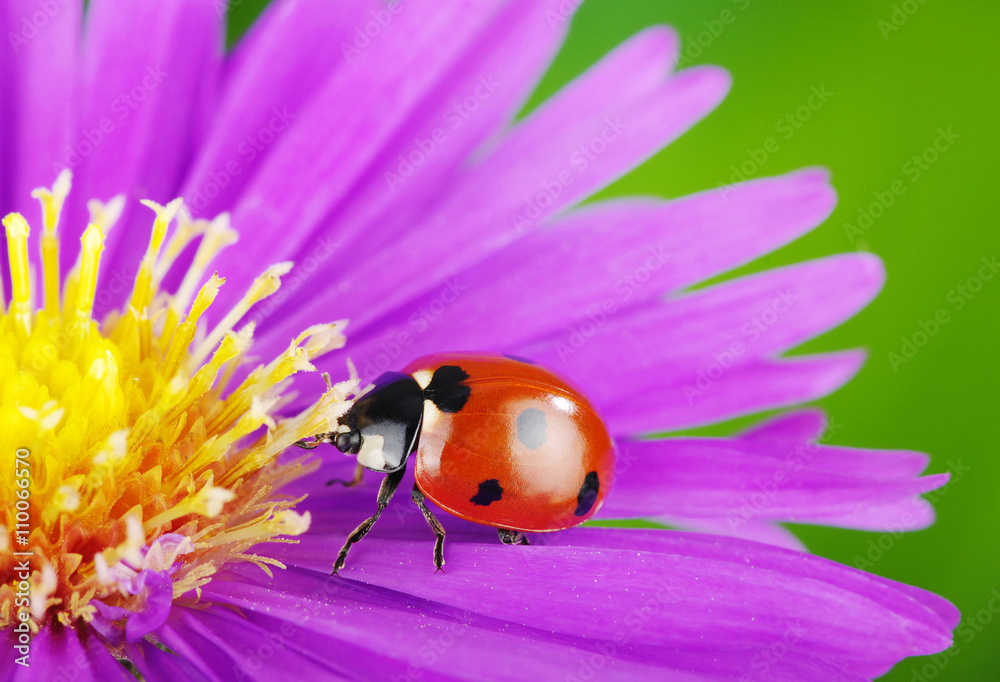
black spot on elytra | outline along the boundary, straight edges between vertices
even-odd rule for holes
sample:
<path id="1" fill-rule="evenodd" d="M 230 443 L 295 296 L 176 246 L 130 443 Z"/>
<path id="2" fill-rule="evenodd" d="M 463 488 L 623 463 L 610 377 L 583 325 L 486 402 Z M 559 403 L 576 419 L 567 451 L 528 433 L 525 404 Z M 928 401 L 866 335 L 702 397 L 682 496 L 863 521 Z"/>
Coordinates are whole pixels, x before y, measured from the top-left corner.
<path id="1" fill-rule="evenodd" d="M 522 363 L 532 365 L 538 364 L 533 361 L 522 357 L 508 354 L 504 354 L 503 356 L 511 360 Z"/>
<path id="2" fill-rule="evenodd" d="M 578 495 L 578 506 L 574 513 L 575 516 L 584 516 L 590 512 L 596 502 L 599 492 L 599 482 L 597 472 L 592 471 L 587 474 Z"/>
<path id="3" fill-rule="evenodd" d="M 480 483 L 477 493 L 469 501 L 479 506 L 488 506 L 492 503 L 501 500 L 503 492 L 503 488 L 499 485 L 498 479 L 490 479 Z"/>
<path id="4" fill-rule="evenodd" d="M 461 383 L 470 377 L 461 367 L 450 365 L 445 365 L 438 368 L 434 373 L 430 382 L 423 392 L 425 398 L 431 400 L 443 413 L 458 413 L 464 406 L 471 395 L 471 387 Z"/>
<path id="5" fill-rule="evenodd" d="M 536 449 L 542 446 L 547 440 L 547 423 L 545 414 L 542 410 L 535 408 L 527 408 L 517 417 L 518 435 L 519 441 L 529 449 Z"/>

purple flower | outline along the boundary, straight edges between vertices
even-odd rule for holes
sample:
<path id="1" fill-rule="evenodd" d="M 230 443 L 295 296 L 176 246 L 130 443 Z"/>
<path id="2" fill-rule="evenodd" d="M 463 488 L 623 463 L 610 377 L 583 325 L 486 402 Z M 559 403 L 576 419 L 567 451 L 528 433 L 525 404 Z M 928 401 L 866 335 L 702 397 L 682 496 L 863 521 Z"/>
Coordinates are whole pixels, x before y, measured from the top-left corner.
<path id="1" fill-rule="evenodd" d="M 511 122 L 563 40 L 574 2 L 555 0 L 384 3 L 380 0 L 277 0 L 233 53 L 221 47 L 223 2 L 91 0 L 84 23 L 81 1 L 9 0 L 0 18 L 10 48 L 0 55 L 0 192 L 10 263 L 0 359 L 2 433 L 3 458 L 0 611 L 2 679 L 133 680 L 122 660 L 148 680 L 315 679 L 608 679 L 859 680 L 879 676 L 904 657 L 945 650 L 959 613 L 941 597 L 804 553 L 782 521 L 896 532 L 929 526 L 934 512 L 919 495 L 943 485 L 947 476 L 920 476 L 928 459 L 920 453 L 850 449 L 821 443 L 840 426 L 813 410 L 788 411 L 732 438 L 640 438 L 808 402 L 837 389 L 860 368 L 860 351 L 787 357 L 782 353 L 837 325 L 868 303 L 883 283 L 881 263 L 867 254 L 841 255 L 685 291 L 794 239 L 824 221 L 836 201 L 825 172 L 816 168 L 678 199 L 626 198 L 576 206 L 683 133 L 720 102 L 730 84 L 723 70 L 701 67 L 670 73 L 678 55 L 676 35 L 661 27 L 639 33 L 522 120 Z M 599 407 L 620 448 L 615 482 L 601 517 L 660 521 L 684 530 L 587 527 L 532 538 L 531 546 L 502 547 L 493 530 L 438 513 L 447 530 L 447 575 L 434 574 L 428 528 L 416 507 L 398 501 L 354 551 L 340 577 L 328 577 L 332 561 L 350 529 L 374 510 L 375 480 L 352 488 L 326 487 L 325 480 L 349 477 L 354 463 L 331 450 L 320 460 L 288 448 L 295 440 L 330 429 L 360 386 L 424 353 L 451 349 L 500 351 L 530 357 L 573 379 Z M 332 373 L 331 384 L 298 375 L 318 369 Z"/>

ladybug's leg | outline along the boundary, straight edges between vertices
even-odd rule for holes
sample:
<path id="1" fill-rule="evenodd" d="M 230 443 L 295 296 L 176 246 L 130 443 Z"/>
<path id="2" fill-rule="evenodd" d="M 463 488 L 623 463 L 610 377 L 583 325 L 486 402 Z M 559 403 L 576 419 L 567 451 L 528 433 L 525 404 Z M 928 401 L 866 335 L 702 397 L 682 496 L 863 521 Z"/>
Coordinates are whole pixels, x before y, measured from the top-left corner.
<path id="1" fill-rule="evenodd" d="M 415 483 L 412 492 L 412 498 L 419 508 L 428 524 L 436 535 L 436 540 L 434 550 L 434 563 L 436 571 L 443 571 L 444 558 L 443 557 L 443 546 L 445 535 L 445 530 L 433 514 L 427 507 L 425 503 L 425 497 Z"/>
<path id="2" fill-rule="evenodd" d="M 377 500 L 377 510 L 375 514 L 360 524 L 351 534 L 340 551 L 335 562 L 331 575 L 336 575 L 345 564 L 346 558 L 352 545 L 364 538 L 386 507 L 397 489 L 399 483 L 405 474 L 405 467 L 389 474 L 382 480 Z"/>
<path id="3" fill-rule="evenodd" d="M 312 450 L 319 446 L 322 443 L 333 443 L 333 438 L 336 434 L 332 432 L 328 433 L 316 434 L 311 442 L 304 439 L 294 442 L 293 445 L 300 448 L 308 450 Z"/>
<path id="4" fill-rule="evenodd" d="M 498 528 L 498 534 L 501 542 L 506 545 L 528 545 L 529 543 L 527 538 L 523 533 L 504 528 Z"/>
<path id="5" fill-rule="evenodd" d="M 353 479 L 349 481 L 341 479 L 332 479 L 326 482 L 327 487 L 336 483 L 340 483 L 345 487 L 352 487 L 357 485 L 362 482 L 363 477 L 364 467 L 360 463 L 356 465 Z"/>

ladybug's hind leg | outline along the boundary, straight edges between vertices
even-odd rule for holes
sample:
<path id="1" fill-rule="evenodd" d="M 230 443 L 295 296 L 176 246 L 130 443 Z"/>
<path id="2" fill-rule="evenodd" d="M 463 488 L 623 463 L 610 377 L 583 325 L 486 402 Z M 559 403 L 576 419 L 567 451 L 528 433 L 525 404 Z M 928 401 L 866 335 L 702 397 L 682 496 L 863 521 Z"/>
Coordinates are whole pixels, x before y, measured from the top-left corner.
<path id="1" fill-rule="evenodd" d="M 527 545 L 530 543 L 524 533 L 504 528 L 498 528 L 498 534 L 501 542 L 506 545 Z"/>
<path id="2" fill-rule="evenodd" d="M 405 474 L 405 467 L 388 474 L 381 483 L 377 500 L 377 510 L 375 514 L 360 524 L 351 534 L 340 551 L 334 564 L 331 575 L 336 575 L 345 564 L 347 555 L 352 545 L 364 538 L 386 507 L 398 487 L 399 483 Z"/>
<path id="3" fill-rule="evenodd" d="M 440 523 L 426 505 L 424 496 L 415 483 L 412 492 L 412 498 L 414 502 L 419 508 L 428 524 L 436 535 L 434 551 L 434 563 L 436 571 L 443 571 L 444 558 L 443 557 L 443 546 L 445 535 L 445 531 Z"/>

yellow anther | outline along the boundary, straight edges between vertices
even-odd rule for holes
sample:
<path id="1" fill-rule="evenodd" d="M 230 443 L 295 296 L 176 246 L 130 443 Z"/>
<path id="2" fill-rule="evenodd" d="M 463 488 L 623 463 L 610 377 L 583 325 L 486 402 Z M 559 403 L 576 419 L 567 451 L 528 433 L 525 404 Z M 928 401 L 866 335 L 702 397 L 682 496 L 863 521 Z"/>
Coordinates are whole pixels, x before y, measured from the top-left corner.
<path id="1" fill-rule="evenodd" d="M 19 327 L 26 333 L 30 333 L 31 327 L 31 285 L 27 243 L 29 228 L 27 223 L 20 214 L 13 213 L 6 216 L 3 220 L 7 233 L 11 279 L 12 283 L 12 300 L 10 311 Z"/>
<path id="2" fill-rule="evenodd" d="M 82 247 L 81 264 L 77 294 L 77 299 L 72 320 L 79 329 L 80 333 L 84 333 L 89 326 L 96 292 L 100 261 L 104 240 L 101 227 L 91 224 L 81 238 Z"/>
<path id="3" fill-rule="evenodd" d="M 204 221 L 196 221 L 206 223 L 204 234 L 193 261 L 174 297 L 174 304 L 176 308 L 183 309 L 187 307 L 196 288 L 203 277 L 205 270 L 212 261 L 224 248 L 237 242 L 238 238 L 237 232 L 231 228 L 229 213 L 223 213 L 210 222 Z"/>
<path id="4" fill-rule="evenodd" d="M 149 244 L 140 266 L 130 305 L 138 314 L 142 314 L 148 306 L 156 292 L 156 283 L 154 279 L 154 274 L 157 258 L 169 226 L 180 209 L 182 204 L 182 199 L 176 199 L 164 206 L 149 200 L 142 200 L 142 204 L 152 209 L 156 214 Z"/>
<path id="5" fill-rule="evenodd" d="M 51 190 L 40 188 L 33 191 L 32 196 L 40 200 L 43 212 L 44 230 L 41 241 L 45 304 L 45 310 L 51 318 L 59 313 L 60 278 L 58 223 L 63 206 L 71 188 L 72 172 L 67 169 L 59 174 Z"/>
<path id="6" fill-rule="evenodd" d="M 250 309 L 254 305 L 277 292 L 281 284 L 280 278 L 292 269 L 294 263 L 288 262 L 283 262 L 271 266 L 257 277 L 245 295 L 223 319 L 192 354 L 191 367 L 199 367 L 220 342 L 223 338 Z"/>

